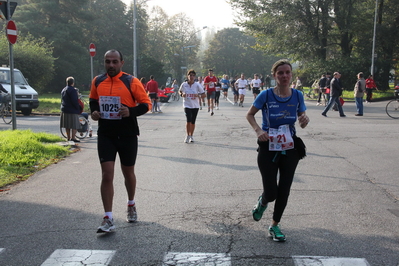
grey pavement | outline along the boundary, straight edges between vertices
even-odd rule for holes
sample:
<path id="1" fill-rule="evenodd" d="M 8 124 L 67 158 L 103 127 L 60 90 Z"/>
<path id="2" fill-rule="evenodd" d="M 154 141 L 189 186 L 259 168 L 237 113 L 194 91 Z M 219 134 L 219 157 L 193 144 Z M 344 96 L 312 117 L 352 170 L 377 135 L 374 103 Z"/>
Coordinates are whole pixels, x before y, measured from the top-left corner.
<path id="1" fill-rule="evenodd" d="M 365 105 L 365 116 L 355 117 L 355 103 L 345 103 L 344 108 L 347 117 L 340 118 L 338 112 L 330 111 L 327 118 L 320 115 L 323 107 L 307 100 L 307 112 L 311 120 L 307 128 L 296 130 L 307 146 L 308 155 L 298 166 L 289 201 L 280 225 L 287 238 L 286 243 L 275 243 L 268 237 L 267 227 L 271 222 L 273 203 L 269 207 L 261 221 L 255 223 L 250 212 L 261 192 L 261 180 L 256 161 L 256 137 L 245 118 L 252 97 L 247 95 L 244 109 L 221 99 L 221 107 L 212 118 L 204 108 L 199 114 L 194 135 L 195 143 L 183 144 L 185 119 L 181 101 L 163 104 L 163 114 L 147 114 L 139 118 L 141 134 L 136 169 L 138 181 L 136 198 L 139 222 L 131 224 L 125 222 L 126 194 L 121 173 L 117 162 L 115 182 L 114 215 L 117 227 L 114 233 L 101 235 L 95 234 L 103 213 L 99 190 L 100 178 L 100 166 L 97 158 L 95 138 L 85 139 L 78 145 L 81 149 L 64 160 L 41 171 L 25 181 L 0 194 L 0 265 L 40 265 L 57 255 L 58 250 L 82 250 L 101 251 L 112 254 L 108 261 L 109 265 L 321 265 L 322 258 L 353 258 L 353 263 L 339 265 L 399 265 L 399 184 L 398 180 L 399 120 L 390 119 L 385 112 L 386 102 L 377 102 Z M 53 123 L 53 129 L 45 128 L 57 134 L 58 119 L 36 118 L 36 124 L 42 120 Z M 213 259 L 220 258 L 222 262 L 194 263 L 198 257 Z M 21 117 L 18 122 L 21 128 L 29 128 L 30 118 Z M 187 262 L 180 264 L 166 261 L 179 256 Z M 318 258 L 319 264 L 305 264 L 306 258 Z M 364 259 L 365 264 L 355 264 L 355 259 Z M 219 254 L 226 254 L 228 260 Z"/>

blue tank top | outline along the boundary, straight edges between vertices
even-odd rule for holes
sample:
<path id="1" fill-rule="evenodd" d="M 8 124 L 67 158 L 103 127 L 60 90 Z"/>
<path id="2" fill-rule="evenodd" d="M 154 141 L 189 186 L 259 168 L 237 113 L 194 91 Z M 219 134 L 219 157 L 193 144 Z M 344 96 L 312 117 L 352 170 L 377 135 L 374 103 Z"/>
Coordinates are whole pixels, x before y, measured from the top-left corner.
<path id="1" fill-rule="evenodd" d="M 295 136 L 296 132 L 295 127 L 295 123 L 297 119 L 299 113 L 306 111 L 303 94 L 299 92 L 295 89 L 293 89 L 290 97 L 285 98 L 281 98 L 274 94 L 273 89 L 275 88 L 269 88 L 269 89 L 262 91 L 256 98 L 253 104 L 255 108 L 262 110 L 262 129 L 268 133 L 269 128 L 277 128 L 282 125 L 289 124 L 292 136 Z"/>

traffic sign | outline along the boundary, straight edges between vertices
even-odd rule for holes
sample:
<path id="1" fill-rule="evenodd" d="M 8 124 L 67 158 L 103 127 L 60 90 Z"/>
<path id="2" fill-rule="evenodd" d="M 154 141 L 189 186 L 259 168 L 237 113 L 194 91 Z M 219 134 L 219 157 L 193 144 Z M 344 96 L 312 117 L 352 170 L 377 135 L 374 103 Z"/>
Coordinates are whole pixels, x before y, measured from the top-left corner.
<path id="1" fill-rule="evenodd" d="M 9 2 L 10 14 L 8 14 L 8 7 L 7 9 L 8 2 L 6 1 L 0 1 L 0 9 L 4 15 L 6 19 L 7 20 L 11 19 L 12 16 L 15 10 L 18 3 L 16 2 Z"/>
<path id="2" fill-rule="evenodd" d="M 94 44 L 92 42 L 89 46 L 89 48 L 90 56 L 93 57 L 96 55 L 96 48 Z"/>
<path id="3" fill-rule="evenodd" d="M 17 29 L 15 24 L 14 21 L 10 20 L 7 22 L 6 31 L 7 37 L 10 44 L 15 44 L 17 40 Z"/>

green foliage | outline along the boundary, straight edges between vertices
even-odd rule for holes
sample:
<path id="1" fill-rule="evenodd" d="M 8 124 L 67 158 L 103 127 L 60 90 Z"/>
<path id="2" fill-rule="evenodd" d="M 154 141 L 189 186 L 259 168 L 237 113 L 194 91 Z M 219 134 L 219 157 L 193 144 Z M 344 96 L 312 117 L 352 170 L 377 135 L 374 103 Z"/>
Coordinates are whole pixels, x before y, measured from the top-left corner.
<path id="1" fill-rule="evenodd" d="M 52 55 L 53 50 L 50 44 L 46 42 L 44 38 L 35 38 L 29 34 L 22 34 L 18 38 L 17 42 L 13 46 L 14 67 L 22 71 L 23 75 L 27 78 L 31 86 L 40 93 L 44 91 L 54 74 L 54 63 L 55 59 Z M 5 35 L 0 35 L 0 62 L 5 65 L 9 65 L 9 46 L 8 41 Z"/>
<path id="2" fill-rule="evenodd" d="M 216 75 L 220 76 L 227 73 L 230 77 L 244 73 L 247 77 L 251 77 L 256 73 L 270 73 L 271 66 L 274 62 L 275 57 L 265 57 L 262 52 L 256 49 L 256 45 L 255 38 L 246 34 L 238 28 L 229 28 L 218 31 L 209 44 L 209 48 L 205 52 L 204 65 L 206 69 L 210 68 L 214 68 Z"/>
<path id="3" fill-rule="evenodd" d="M 22 179 L 26 179 L 29 175 L 62 158 L 70 153 L 69 148 L 54 143 L 62 141 L 60 137 L 46 133 L 34 133 L 29 130 L 6 130 L 0 132 L 0 188 L 7 184 L 15 182 Z"/>
<path id="4" fill-rule="evenodd" d="M 256 39 L 258 46 L 267 53 L 285 57 L 301 64 L 297 74 L 309 82 L 316 77 L 327 71 L 331 72 L 338 71 L 343 72 L 343 79 L 354 78 L 354 74 L 363 71 L 366 76 L 370 73 L 372 45 L 373 41 L 373 22 L 376 0 L 299 0 L 295 1 L 289 0 L 261 0 L 257 1 L 245 0 L 229 0 L 233 7 L 242 12 L 242 19 L 239 24 L 251 33 Z M 377 68 L 375 73 L 376 81 L 380 88 L 388 89 L 389 74 L 393 67 L 397 67 L 399 52 L 399 21 L 397 15 L 399 11 L 399 6 L 397 0 L 378 0 L 378 12 L 376 52 L 378 56 L 376 63 Z"/>

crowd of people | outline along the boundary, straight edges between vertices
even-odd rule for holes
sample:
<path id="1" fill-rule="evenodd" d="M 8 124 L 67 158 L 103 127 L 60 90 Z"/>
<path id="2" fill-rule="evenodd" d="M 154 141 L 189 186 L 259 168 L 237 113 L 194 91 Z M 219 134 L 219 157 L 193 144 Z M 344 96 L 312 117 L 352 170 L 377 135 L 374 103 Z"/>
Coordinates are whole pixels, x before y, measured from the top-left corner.
<path id="1" fill-rule="evenodd" d="M 230 87 L 234 95 L 234 105 L 243 107 L 246 93 L 251 90 L 254 97 L 246 115 L 249 125 L 253 128 L 258 146 L 257 161 L 262 183 L 262 192 L 252 210 L 252 216 L 255 221 L 260 221 L 269 204 L 275 201 L 272 219 L 267 231 L 275 242 L 284 242 L 287 238 L 282 232 L 279 225 L 287 204 L 297 165 L 306 155 L 306 147 L 302 140 L 297 136 L 296 121 L 302 129 L 311 121 L 306 114 L 306 107 L 303 94 L 297 89 L 292 89 L 292 66 L 289 61 L 284 59 L 276 61 L 272 68 L 272 75 L 276 84 L 273 88 L 269 82 L 256 73 L 249 81 L 242 73 L 240 77 L 230 78 L 226 75 L 218 79 L 210 68 L 206 77 L 197 77 L 194 69 L 187 70 L 186 79 L 179 87 L 176 81 L 173 82 L 173 90 L 178 91 L 183 99 L 183 105 L 186 118 L 186 132 L 185 143 L 193 143 L 196 118 L 198 113 L 207 101 L 208 111 L 212 117 L 219 106 L 219 100 L 221 93 L 226 100 Z M 116 154 L 119 154 L 121 167 L 127 193 L 127 222 L 136 222 L 138 216 L 135 202 L 136 176 L 134 170 L 137 155 L 139 130 L 137 117 L 151 111 L 155 112 L 158 104 L 158 84 L 153 77 L 146 83 L 122 71 L 123 57 L 120 51 L 108 50 L 104 57 L 105 73 L 94 78 L 91 85 L 90 100 L 91 118 L 98 122 L 98 140 L 97 147 L 101 170 L 101 182 L 100 191 L 104 209 L 103 221 L 98 228 L 99 233 L 109 232 L 115 229 L 112 210 L 114 191 L 113 183 Z M 329 108 L 336 104 L 341 116 L 345 116 L 338 100 L 342 91 L 339 72 L 335 72 L 330 82 L 328 73 L 322 76 L 319 83 L 322 93 L 329 89 L 330 97 L 322 114 L 326 116 Z M 364 80 L 363 73 L 359 73 L 355 88 L 355 98 L 363 99 L 363 94 L 367 92 L 367 80 Z M 254 114 L 261 111 L 263 124 L 258 124 Z M 362 100 L 355 100 L 358 107 L 358 114 L 362 116 Z M 73 80 L 68 78 L 66 90 L 73 86 Z M 302 86 L 298 77 L 295 82 L 295 86 Z M 369 82 L 369 87 L 377 88 Z"/>

